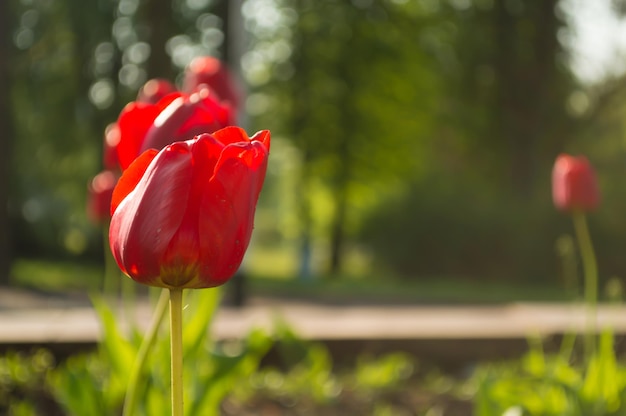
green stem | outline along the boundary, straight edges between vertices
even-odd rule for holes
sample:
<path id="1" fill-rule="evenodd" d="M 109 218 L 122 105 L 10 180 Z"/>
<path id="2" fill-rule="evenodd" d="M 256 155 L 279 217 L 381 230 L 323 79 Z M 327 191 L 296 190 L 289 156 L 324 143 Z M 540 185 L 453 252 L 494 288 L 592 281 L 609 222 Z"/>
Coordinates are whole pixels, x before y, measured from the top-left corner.
<path id="1" fill-rule="evenodd" d="M 596 258 L 590 236 L 584 211 L 575 210 L 572 214 L 576 235 L 578 242 L 582 260 L 584 272 L 584 296 L 587 309 L 587 326 L 585 336 L 585 355 L 588 362 L 592 357 L 595 351 L 596 317 L 597 312 L 598 282 L 598 276 Z"/>
<path id="2" fill-rule="evenodd" d="M 169 290 L 170 294 L 170 324 L 171 346 L 171 387 L 172 409 L 172 416 L 183 416 L 183 362 L 182 339 L 182 289 L 178 288 L 173 288 Z"/>
<path id="3" fill-rule="evenodd" d="M 160 296 L 157 303 L 150 323 L 138 352 L 131 371 L 129 382 L 125 398 L 123 410 L 123 416 L 131 416 L 135 411 L 137 399 L 137 392 L 140 377 L 143 371 L 148 354 L 153 346 L 160 326 L 168 306 L 169 294 L 166 289 L 162 289 Z"/>

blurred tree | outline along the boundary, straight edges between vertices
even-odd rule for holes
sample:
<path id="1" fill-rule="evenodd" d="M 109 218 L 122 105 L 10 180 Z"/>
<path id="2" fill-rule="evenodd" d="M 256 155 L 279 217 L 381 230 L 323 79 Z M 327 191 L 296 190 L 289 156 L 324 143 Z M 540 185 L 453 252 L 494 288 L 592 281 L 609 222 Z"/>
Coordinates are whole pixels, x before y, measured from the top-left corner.
<path id="1" fill-rule="evenodd" d="M 241 63 L 252 93 L 246 103 L 258 127 L 271 129 L 275 137 L 285 136 L 298 151 L 300 167 L 296 193 L 303 259 L 310 259 L 311 247 L 321 240 L 327 246 L 327 271 L 341 272 L 344 249 L 370 209 L 387 204 L 404 205 L 405 210 L 387 210 L 387 216 L 371 216 L 381 222 L 401 212 L 437 213 L 441 220 L 427 232 L 439 231 L 437 247 L 451 247 L 445 237 L 457 238 L 456 229 L 471 221 L 499 224 L 481 205 L 503 203 L 492 212 L 505 211 L 515 218 L 537 199 L 543 199 L 553 156 L 575 138 L 610 134 L 611 127 L 586 128 L 592 123 L 605 120 L 608 109 L 614 124 L 615 103 L 623 103 L 623 78 L 586 90 L 576 82 L 568 65 L 566 47 L 560 42 L 569 27 L 557 0 L 394 1 L 390 0 L 248 0 L 241 2 L 253 40 Z M 0 3 L 2 39 L 14 44 L 0 48 L 0 90 L 12 111 L 0 114 L 2 132 L 12 131 L 5 116 L 13 113 L 14 134 L 3 135 L 0 141 L 15 136 L 12 162 L 11 217 L 21 253 L 82 253 L 91 231 L 83 214 L 85 183 L 99 169 L 102 131 L 149 76 L 173 78 L 195 55 L 216 55 L 236 63 L 224 39 L 229 29 L 232 2 L 204 0 L 99 0 L 95 2 L 32 0 Z M 456 206 L 463 206 L 467 187 L 473 191 L 473 219 Z M 411 230 L 407 223 L 425 220 L 408 214 L 393 226 L 398 230 Z M 575 105 L 577 97 L 589 102 L 583 112 Z M 1 141 L 0 153 L 6 158 L 7 142 Z M 15 75 L 9 87 L 7 69 Z M 443 218 L 457 213 L 458 218 L 448 221 Z M 4 187 L 0 180 L 0 205 Z M 418 244 L 429 244 L 427 235 Z M 476 258 L 474 251 L 462 258 Z M 0 217 L 0 236 L 5 227 Z"/>
<path id="2" fill-rule="evenodd" d="M 171 0 L 146 0 L 141 3 L 139 13 L 141 25 L 144 29 L 150 52 L 146 67 L 148 79 L 157 77 L 174 80 L 176 72 L 175 68 L 171 60 L 166 51 L 166 47 L 167 41 L 177 34 L 178 31 L 174 20 L 174 8 Z"/>
<path id="3" fill-rule="evenodd" d="M 15 178 L 11 192 L 12 206 L 12 222 L 18 230 L 15 234 L 16 254 L 52 256 L 63 255 L 81 256 L 90 253 L 90 240 L 100 246 L 101 240 L 88 222 L 84 211 L 85 193 L 88 180 L 99 169 L 102 133 L 106 120 L 97 109 L 106 107 L 102 103 L 110 103 L 114 93 L 111 88 L 93 88 L 94 50 L 96 46 L 110 39 L 111 15 L 115 4 L 108 1 L 99 1 L 96 6 L 81 1 L 51 2 L 34 0 L 30 2 L 21 2 L 13 11 L 13 21 L 17 22 L 12 39 L 17 50 L 13 62 L 14 78 L 11 88 L 12 104 L 16 138 L 10 168 Z"/>
<path id="4" fill-rule="evenodd" d="M 512 217 L 524 222 L 538 199 L 543 200 L 553 157 L 576 135 L 579 124 L 566 104 L 579 86 L 568 65 L 567 48 L 558 38 L 569 30 L 558 0 L 501 0 L 487 1 L 399 2 L 380 0 L 346 2 L 294 0 L 277 0 L 273 2 L 249 1 L 249 24 L 257 40 L 247 61 L 248 78 L 259 94 L 272 97 L 258 121 L 289 137 L 301 152 L 301 179 L 298 187 L 304 260 L 315 228 L 324 230 L 329 249 L 329 270 L 334 273 L 341 269 L 341 254 L 346 235 L 360 220 L 359 208 L 385 203 L 385 196 L 394 192 L 424 192 L 423 181 L 435 178 L 444 189 L 442 203 L 449 204 L 455 189 L 473 186 L 477 205 L 500 200 Z M 329 220 L 320 224 L 316 211 L 325 204 L 320 181 L 333 208 L 325 211 Z M 253 15 L 274 16 L 272 29 Z M 407 215 L 405 222 L 424 220 Z M 459 210 L 459 223 L 463 224 L 463 210 Z M 421 198 L 435 198 L 432 192 Z"/>
<path id="5" fill-rule="evenodd" d="M 416 27 L 430 20 L 428 13 L 417 13 L 417 19 L 387 1 L 358 2 L 312 1 L 278 1 L 273 10 L 279 14 L 272 29 L 253 16 L 269 11 L 259 2 L 252 2 L 248 13 L 257 42 L 249 56 L 248 79 L 259 88 L 255 91 L 274 97 L 273 106 L 258 116 L 259 125 L 267 125 L 278 133 L 285 133 L 301 151 L 301 170 L 297 193 L 301 225 L 302 263 L 301 273 L 306 274 L 314 228 L 323 228 L 328 242 L 328 271 L 332 274 L 340 273 L 346 236 L 359 223 L 358 212 L 365 200 L 372 200 L 389 191 L 390 183 L 397 182 L 426 162 L 424 149 L 430 146 L 436 120 L 432 115 L 436 100 L 433 92 L 437 90 L 439 81 L 429 55 L 419 48 Z M 327 189 L 332 208 L 329 219 L 320 221 L 316 211 L 325 204 L 318 188 L 320 183 Z"/>
<path id="6" fill-rule="evenodd" d="M 8 208 L 9 204 L 9 196 L 10 160 L 14 135 L 10 89 L 12 77 L 11 69 L 13 51 L 12 38 L 12 16 L 8 1 L 1 1 L 0 6 L 0 285 L 7 285 L 9 281 L 9 273 L 11 261 L 9 218 Z"/>
<path id="7" fill-rule="evenodd" d="M 73 34 L 73 66 L 77 76 L 74 80 L 76 94 L 74 98 L 79 112 L 77 116 L 89 126 L 90 132 L 89 137 L 99 149 L 102 145 L 102 136 L 106 125 L 116 118 L 119 108 L 124 104 L 120 102 L 119 94 L 116 94 L 117 84 L 115 74 L 120 70 L 120 53 L 109 49 L 105 59 L 100 49 L 106 49 L 112 39 L 112 29 L 118 3 L 113 1 L 98 1 L 95 5 L 79 0 L 70 0 L 71 4 L 67 11 Z M 110 91 L 111 95 L 107 101 L 107 105 L 98 106 L 90 96 L 89 92 L 95 81 L 104 74 L 113 85 Z M 102 166 L 96 165 L 94 171 Z M 108 69 L 102 72 L 102 66 Z"/>
<path id="8" fill-rule="evenodd" d="M 456 66 L 448 75 L 449 81 L 446 93 L 451 99 L 448 116 L 457 131 L 457 136 L 464 139 L 469 150 L 467 156 L 482 167 L 485 182 L 494 184 L 496 190 L 511 189 L 521 200 L 528 200 L 537 186 L 537 180 L 543 181 L 543 176 L 552 163 L 555 153 L 562 149 L 567 139 L 566 133 L 572 119 L 566 108 L 566 101 L 577 85 L 567 64 L 567 50 L 557 37 L 567 28 L 558 7 L 558 0 L 496 0 L 492 2 L 447 2 L 442 13 L 446 20 L 455 27 L 455 33 L 451 39 Z"/>

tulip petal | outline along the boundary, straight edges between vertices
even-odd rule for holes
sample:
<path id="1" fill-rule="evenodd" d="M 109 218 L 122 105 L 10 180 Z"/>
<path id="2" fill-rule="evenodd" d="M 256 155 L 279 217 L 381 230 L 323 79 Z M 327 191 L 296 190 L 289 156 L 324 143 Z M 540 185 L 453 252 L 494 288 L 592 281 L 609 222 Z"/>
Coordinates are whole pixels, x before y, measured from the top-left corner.
<path id="1" fill-rule="evenodd" d="M 200 204 L 200 215 L 199 222 L 201 263 L 200 278 L 207 286 L 216 286 L 222 284 L 235 273 L 241 262 L 250 240 L 256 204 L 265 175 L 267 163 L 267 150 L 263 144 L 258 142 L 230 145 L 225 148 L 216 166 L 214 175 L 206 184 Z"/>
<path id="2" fill-rule="evenodd" d="M 112 216 L 118 206 L 127 195 L 136 187 L 149 165 L 157 154 L 158 153 L 155 149 L 150 149 L 140 155 L 124 172 L 122 176 L 119 180 L 113 192 L 113 195 L 111 203 L 111 214 Z"/>
<path id="3" fill-rule="evenodd" d="M 110 235 L 111 248 L 121 269 L 135 280 L 144 283 L 153 283 L 160 276 L 163 256 L 172 238 L 177 231 L 183 219 L 180 211 L 187 206 L 192 174 L 191 154 L 188 144 L 180 142 L 169 146 L 158 154 L 147 168 L 145 173 L 132 192 L 120 203 L 111 220 Z"/>
<path id="4" fill-rule="evenodd" d="M 228 126 L 212 133 L 215 138 L 216 138 L 225 145 L 237 143 L 246 143 L 250 142 L 250 138 L 248 138 L 247 134 L 244 129 L 236 126 Z"/>
<path id="5" fill-rule="evenodd" d="M 195 131 L 195 135 L 202 133 L 212 133 L 217 130 L 232 123 L 233 122 L 231 109 L 229 105 L 221 103 L 218 97 L 213 94 L 211 90 L 205 87 L 198 90 L 189 96 L 189 105 L 193 106 L 194 112 L 192 116 L 183 124 L 182 124 L 178 133 L 181 136 L 189 136 L 189 132 Z"/>
<path id="6" fill-rule="evenodd" d="M 118 159 L 122 170 L 125 170 L 140 153 L 142 144 L 146 135 L 160 111 L 157 106 L 145 103 L 134 102 L 127 105 L 122 111 L 118 119 L 118 123 L 120 134 L 120 139 L 117 147 Z"/>
<path id="7" fill-rule="evenodd" d="M 264 145 L 268 152 L 270 151 L 270 131 L 268 130 L 261 130 L 254 134 L 250 139 L 252 141 L 258 141 L 262 143 Z"/>
<path id="8" fill-rule="evenodd" d="M 158 108 L 159 113 L 161 112 L 175 100 L 181 97 L 185 97 L 183 93 L 179 91 L 176 91 L 166 95 L 162 98 L 156 103 L 156 107 Z"/>
<path id="9" fill-rule="evenodd" d="M 213 175 L 215 166 L 224 146 L 209 134 L 202 134 L 195 139 L 187 142 L 191 148 L 192 159 L 191 163 L 193 167 L 190 192 L 184 212 L 179 213 L 183 218 L 177 232 L 172 238 L 163 258 L 163 262 L 168 268 L 162 271 L 161 279 L 163 283 L 169 287 L 196 287 L 200 282 L 197 278 L 201 255 L 200 250 L 200 236 L 198 223 L 200 218 L 201 202 L 206 184 Z"/>
<path id="10" fill-rule="evenodd" d="M 212 176 L 218 161 L 225 147 L 223 143 L 216 139 L 213 135 L 205 133 L 197 136 L 192 149 L 194 156 L 194 160 L 197 160 L 196 166 L 202 166 L 203 170 L 202 175 L 208 175 L 202 179 L 205 181 L 211 178 Z"/>
<path id="11" fill-rule="evenodd" d="M 179 97 L 171 102 L 156 118 L 148 130 L 141 146 L 142 151 L 152 148 L 157 149 L 161 149 L 170 144 L 176 141 L 181 141 L 192 138 L 181 138 L 177 136 L 177 131 L 181 123 L 190 117 L 193 109 L 186 105 L 183 97 Z"/>

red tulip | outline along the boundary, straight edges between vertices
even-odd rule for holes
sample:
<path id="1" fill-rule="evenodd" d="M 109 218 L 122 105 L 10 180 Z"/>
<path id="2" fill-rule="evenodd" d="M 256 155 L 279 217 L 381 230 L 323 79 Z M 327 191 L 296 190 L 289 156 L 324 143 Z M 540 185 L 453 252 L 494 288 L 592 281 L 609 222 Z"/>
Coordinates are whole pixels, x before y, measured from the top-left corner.
<path id="1" fill-rule="evenodd" d="M 105 169 L 114 170 L 119 170 L 119 162 L 117 152 L 117 146 L 120 140 L 120 131 L 117 123 L 110 123 L 105 129 L 103 145 L 103 165 Z"/>
<path id="2" fill-rule="evenodd" d="M 204 84 L 214 91 L 218 97 L 222 100 L 230 103 L 234 109 L 239 109 L 241 98 L 241 93 L 226 65 L 216 58 L 208 56 L 202 56 L 194 59 L 186 69 L 183 84 L 183 91 L 190 92 Z"/>
<path id="3" fill-rule="evenodd" d="M 588 161 L 584 156 L 576 157 L 565 154 L 562 154 L 557 157 L 552 174 L 553 200 L 556 207 L 561 210 L 568 211 L 578 210 L 585 211 L 590 211 L 595 209 L 599 205 L 600 197 L 596 176 L 592 167 Z"/>
<path id="4" fill-rule="evenodd" d="M 98 223 L 107 222 L 110 218 L 110 208 L 113 191 L 117 182 L 117 175 L 108 169 L 96 175 L 90 183 L 88 187 L 87 213 L 91 220 Z"/>
<path id="5" fill-rule="evenodd" d="M 122 111 L 117 122 L 120 134 L 118 143 L 116 148 L 120 166 L 124 170 L 145 150 L 152 148 L 160 149 L 173 142 L 189 140 L 198 134 L 206 132 L 210 133 L 233 123 L 232 113 L 229 107 L 220 103 L 205 87 L 190 94 L 180 93 L 169 94 L 162 98 L 155 104 L 150 104 L 138 101 L 129 103 Z"/>
<path id="6" fill-rule="evenodd" d="M 145 151 L 124 173 L 114 191 L 111 207 L 112 217 L 109 236 L 111 249 L 121 270 L 139 283 L 168 288 L 201 288 L 218 286 L 226 282 L 238 269 L 251 237 L 255 208 L 265 175 L 270 141 L 270 131 L 260 131 L 250 139 L 241 128 L 229 127 L 211 134 L 203 134 L 189 141 L 172 143 L 159 152 L 152 150 Z"/>
<path id="7" fill-rule="evenodd" d="M 136 103 L 145 103 L 138 105 L 143 108 L 154 105 L 166 96 L 176 92 L 174 85 L 165 79 L 151 79 L 139 90 Z M 104 167 L 107 169 L 119 169 L 120 165 L 117 148 L 121 139 L 121 132 L 118 123 L 112 123 L 107 126 L 105 130 L 103 160 Z M 125 137 L 133 136 L 126 131 Z M 129 105 L 128 109 L 136 107 L 135 105 Z M 132 122 L 126 114 L 124 117 Z M 125 165 L 131 163 L 125 160 Z M 165 102 L 170 103 L 167 99 Z M 128 125 L 125 130 L 128 130 Z M 142 127 L 146 127 L 144 124 Z"/>

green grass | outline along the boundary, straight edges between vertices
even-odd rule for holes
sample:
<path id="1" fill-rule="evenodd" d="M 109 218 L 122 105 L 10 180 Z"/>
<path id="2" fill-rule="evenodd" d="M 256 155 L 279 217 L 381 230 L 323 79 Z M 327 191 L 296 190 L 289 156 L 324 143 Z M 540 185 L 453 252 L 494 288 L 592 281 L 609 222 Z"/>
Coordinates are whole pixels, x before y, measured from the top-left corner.
<path id="1" fill-rule="evenodd" d="M 497 303 L 521 301 L 535 302 L 568 301 L 562 289 L 555 286 L 539 286 L 531 284 L 511 284 L 503 282 L 470 281 L 466 279 L 433 277 L 408 280 L 369 277 L 357 278 L 346 277 L 338 278 L 319 278 L 306 281 L 293 279 L 253 276 L 249 282 L 250 292 L 257 295 L 299 298 L 330 302 L 392 303 Z"/>
<path id="2" fill-rule="evenodd" d="M 288 276 L 284 273 L 270 274 L 260 274 L 250 266 L 247 281 L 248 294 L 275 297 L 312 300 L 336 303 L 481 303 L 493 303 L 523 301 L 563 301 L 567 300 L 562 289 L 556 286 L 539 286 L 535 284 L 509 283 L 504 281 L 494 282 L 435 276 L 403 280 L 386 276 L 362 277 L 348 276 L 334 277 L 319 277 L 306 281 Z M 62 261 L 35 259 L 19 259 L 14 262 L 11 274 L 12 282 L 15 286 L 57 293 L 100 290 L 103 271 L 100 266 L 68 261 Z M 267 267 L 260 270 L 266 273 Z"/>
<path id="3" fill-rule="evenodd" d="M 319 277 L 305 281 L 294 278 L 297 268 L 297 246 L 291 245 L 274 246 L 258 244 L 253 246 L 247 258 L 245 270 L 251 276 L 248 286 L 253 294 L 335 302 L 422 303 L 492 303 L 522 301 L 568 301 L 565 292 L 555 280 L 552 284 L 522 283 L 513 283 L 506 280 L 490 281 L 457 277 L 421 276 L 408 279 L 401 279 L 382 272 L 373 272 L 370 257 L 356 250 L 345 250 L 344 269 L 350 273 L 335 277 Z M 318 247 L 314 252 L 313 261 L 315 266 L 325 265 L 325 259 L 318 255 L 323 251 Z"/>
<path id="4" fill-rule="evenodd" d="M 37 259 L 18 259 L 13 262 L 11 273 L 11 283 L 16 286 L 44 291 L 55 292 L 74 291 L 89 291 L 98 290 L 102 283 L 103 270 L 99 266 L 92 264 L 86 264 L 77 262 Z"/>

